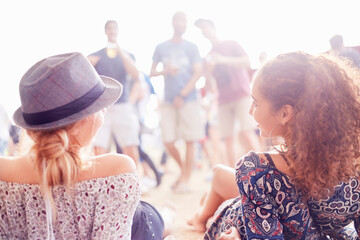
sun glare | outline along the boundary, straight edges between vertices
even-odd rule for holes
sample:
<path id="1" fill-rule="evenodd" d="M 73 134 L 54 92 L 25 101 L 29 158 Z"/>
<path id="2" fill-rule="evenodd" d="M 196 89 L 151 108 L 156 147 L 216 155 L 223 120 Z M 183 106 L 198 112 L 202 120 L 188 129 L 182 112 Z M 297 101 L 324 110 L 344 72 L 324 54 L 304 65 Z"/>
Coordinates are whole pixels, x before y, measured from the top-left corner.
<path id="1" fill-rule="evenodd" d="M 171 15 L 178 10 L 186 12 L 188 19 L 187 31 L 184 37 L 198 45 L 201 55 L 205 55 L 209 51 L 210 45 L 193 23 L 198 17 L 213 19 L 217 27 L 220 38 L 237 40 L 249 54 L 254 69 L 260 64 L 258 59 L 260 52 L 266 52 L 271 57 L 281 52 L 300 50 L 316 53 L 325 51 L 329 48 L 328 39 L 335 34 L 342 34 L 346 45 L 360 45 L 360 34 L 357 33 L 359 18 L 357 1 L 330 1 L 319 0 L 315 1 L 305 0 L 299 1 L 255 0 L 251 1 L 233 0 L 214 1 L 166 0 L 103 1 L 83 0 L 72 1 L 68 0 L 60 1 L 54 1 L 36 0 L 32 1 L 18 0 L 19 1 L 1 1 L 0 6 L 0 23 L 2 31 L 1 52 L 1 72 L 3 86 L 0 91 L 0 104 L 4 105 L 10 116 L 20 104 L 18 93 L 18 84 L 22 76 L 29 67 L 37 61 L 48 56 L 65 52 L 78 51 L 87 55 L 106 45 L 106 39 L 104 33 L 104 24 L 107 19 L 114 19 L 118 21 L 120 30 L 119 39 L 120 46 L 134 53 L 138 68 L 145 73 L 149 73 L 154 49 L 157 44 L 170 38 L 172 33 L 171 24 Z M 161 88 L 160 82 L 157 86 Z"/>

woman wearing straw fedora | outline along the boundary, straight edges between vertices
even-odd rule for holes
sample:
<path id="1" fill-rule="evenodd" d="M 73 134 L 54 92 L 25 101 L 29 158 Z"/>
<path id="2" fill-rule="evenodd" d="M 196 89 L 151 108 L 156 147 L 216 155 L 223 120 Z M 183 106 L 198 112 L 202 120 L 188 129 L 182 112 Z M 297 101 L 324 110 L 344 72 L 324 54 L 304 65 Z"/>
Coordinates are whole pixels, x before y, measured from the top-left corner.
<path id="1" fill-rule="evenodd" d="M 27 155 L 9 159 L 0 157 L 0 239 L 130 239 L 134 213 L 139 203 L 140 193 L 138 178 L 134 161 L 126 155 L 110 154 L 87 158 L 83 153 L 85 147 L 90 146 L 93 138 L 103 122 L 104 109 L 115 102 L 122 94 L 122 85 L 110 78 L 98 75 L 86 58 L 81 53 L 68 53 L 46 58 L 38 62 L 26 72 L 21 80 L 19 88 L 22 106 L 14 113 L 13 119 L 17 125 L 25 129 L 34 143 Z"/>

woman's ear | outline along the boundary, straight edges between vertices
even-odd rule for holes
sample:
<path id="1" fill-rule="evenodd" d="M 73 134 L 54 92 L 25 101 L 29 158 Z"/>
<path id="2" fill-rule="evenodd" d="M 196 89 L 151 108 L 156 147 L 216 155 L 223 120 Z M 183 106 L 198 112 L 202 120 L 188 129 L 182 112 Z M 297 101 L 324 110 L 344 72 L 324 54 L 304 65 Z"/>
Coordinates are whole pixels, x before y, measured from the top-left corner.
<path id="1" fill-rule="evenodd" d="M 280 122 L 283 126 L 287 124 L 292 119 L 294 115 L 294 108 L 290 105 L 287 104 L 285 105 L 281 108 L 281 114 L 280 118 L 281 118 Z"/>

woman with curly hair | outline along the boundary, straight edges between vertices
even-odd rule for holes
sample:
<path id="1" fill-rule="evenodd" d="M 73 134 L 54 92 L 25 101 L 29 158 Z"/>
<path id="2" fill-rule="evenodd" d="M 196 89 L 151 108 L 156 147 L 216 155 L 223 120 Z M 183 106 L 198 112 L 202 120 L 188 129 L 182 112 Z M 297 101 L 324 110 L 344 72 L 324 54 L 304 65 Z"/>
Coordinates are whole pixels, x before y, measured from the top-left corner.
<path id="1" fill-rule="evenodd" d="M 360 79 L 358 70 L 342 60 L 323 55 L 315 56 L 300 52 L 295 52 L 280 55 L 269 61 L 260 69 L 253 83 L 252 92 L 253 103 L 249 111 L 257 122 L 262 137 L 269 138 L 280 136 L 285 140 L 283 145 L 274 147 L 274 151 L 263 153 L 250 152 L 239 160 L 236 166 L 235 177 L 240 195 L 223 208 L 205 234 L 205 239 L 320 239 L 324 238 L 345 239 L 355 239 L 360 228 L 360 178 L 359 173 L 360 141 L 360 92 L 358 83 Z M 189 224 L 200 225 L 204 212 L 199 211 Z M 345 232 L 346 226 L 354 222 L 356 231 L 349 233 Z M 209 197 L 203 202 L 202 211 L 215 199 Z M 234 234 L 234 226 L 237 230 L 237 238 L 226 237 Z M 207 196 L 213 196 L 210 192 Z"/>

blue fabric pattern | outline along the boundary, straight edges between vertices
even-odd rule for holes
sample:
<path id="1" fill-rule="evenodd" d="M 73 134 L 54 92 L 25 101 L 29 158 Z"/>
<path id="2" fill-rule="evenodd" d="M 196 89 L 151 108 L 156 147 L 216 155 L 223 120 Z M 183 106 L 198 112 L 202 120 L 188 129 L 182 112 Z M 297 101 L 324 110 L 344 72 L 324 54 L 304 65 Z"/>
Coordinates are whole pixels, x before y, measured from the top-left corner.
<path id="1" fill-rule="evenodd" d="M 335 190 L 333 195 L 327 199 L 319 201 L 312 199 L 308 202 L 311 214 L 321 232 L 337 239 L 352 239 L 357 236 L 356 231 L 351 231 L 352 228 L 342 229 L 344 228 L 355 220 L 355 226 L 358 233 L 360 229 L 359 222 L 360 201 L 359 200 L 360 194 L 359 177 L 353 177 L 347 183 L 343 183 L 335 187 Z M 347 237 L 343 237 L 345 233 Z"/>
<path id="2" fill-rule="evenodd" d="M 335 191 L 333 195 L 327 199 L 321 201 L 310 199 L 307 205 L 304 205 L 301 200 L 301 193 L 293 185 L 290 178 L 285 174 L 277 170 L 269 154 L 265 154 L 266 159 L 262 158 L 254 152 L 251 152 L 237 162 L 236 169 L 236 179 L 240 194 L 235 200 L 222 211 L 208 230 L 205 235 L 205 239 L 218 239 L 221 233 L 225 231 L 232 226 L 237 227 L 242 239 L 284 239 L 288 240 L 299 239 L 342 239 L 347 240 L 358 239 L 357 233 L 360 229 L 360 221 L 359 217 L 360 203 L 360 190 L 359 177 L 352 177 L 348 183 L 342 183 L 335 187 Z"/>
<path id="3" fill-rule="evenodd" d="M 236 169 L 236 179 L 240 194 L 230 205 L 223 210 L 206 233 L 205 239 L 218 239 L 221 233 L 232 226 L 234 226 L 238 229 L 242 239 L 284 239 L 289 240 L 308 239 L 306 240 L 320 239 L 320 235 L 317 230 L 310 216 L 308 208 L 301 203 L 300 194 L 293 186 L 290 179 L 284 174 L 278 171 L 275 167 L 269 160 L 260 158 L 257 154 L 251 152 L 237 162 Z"/>

